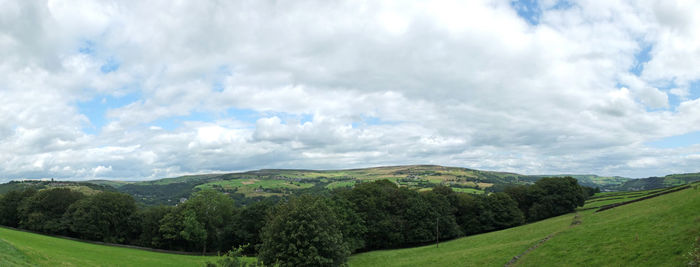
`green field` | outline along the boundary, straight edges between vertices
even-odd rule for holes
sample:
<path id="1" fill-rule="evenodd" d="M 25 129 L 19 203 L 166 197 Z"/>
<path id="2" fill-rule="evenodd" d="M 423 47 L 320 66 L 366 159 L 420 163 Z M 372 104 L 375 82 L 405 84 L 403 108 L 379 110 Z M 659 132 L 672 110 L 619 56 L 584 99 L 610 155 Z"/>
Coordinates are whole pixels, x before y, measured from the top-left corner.
<path id="1" fill-rule="evenodd" d="M 98 245 L 13 230 L 0 227 L 0 266 L 204 266 L 207 261 L 215 261 L 216 257 L 192 256 L 152 252 L 136 249 Z"/>
<path id="2" fill-rule="evenodd" d="M 227 191 L 234 190 L 247 196 L 247 197 L 281 195 L 288 190 L 294 190 L 313 187 L 314 183 L 297 182 L 293 181 L 279 180 L 242 179 L 241 179 L 236 179 L 232 180 L 219 180 L 196 186 L 197 189 L 213 189 Z"/>
<path id="3" fill-rule="evenodd" d="M 569 214 L 505 230 L 466 237 L 442 243 L 438 249 L 433 245 L 414 248 L 368 252 L 351 256 L 349 262 L 351 266 L 503 266 L 510 260 L 549 235 L 554 236 L 539 247 L 523 257 L 517 262 L 517 266 L 685 266 L 686 261 L 685 254 L 691 251 L 693 242 L 700 234 L 700 191 L 693 188 L 633 203 L 597 213 L 593 210 L 584 211 L 579 213 L 581 223 L 575 226 L 571 224 L 576 214 Z"/>
<path id="4" fill-rule="evenodd" d="M 651 190 L 639 191 L 617 192 L 608 192 L 598 193 L 593 196 L 586 201 L 584 206 L 578 209 L 583 210 L 597 208 L 607 205 L 623 202 L 629 201 L 645 197 L 671 190 L 675 187 L 670 187 L 668 188 L 657 189 Z"/>
<path id="5" fill-rule="evenodd" d="M 459 192 L 475 194 L 483 194 L 486 193 L 482 190 L 480 190 L 472 188 L 452 188 L 455 192 Z"/>
<path id="6" fill-rule="evenodd" d="M 374 251 L 351 256 L 349 262 L 350 266 L 502 266 L 514 256 L 525 250 L 534 243 L 553 232 L 566 230 L 574 217 L 573 213 L 522 226 L 494 232 L 470 236 L 446 242 L 440 244 L 438 249 L 435 245 L 404 249 Z"/>
<path id="7" fill-rule="evenodd" d="M 502 266 L 509 261 L 546 237 L 552 237 L 536 249 L 523 256 L 515 264 L 519 266 L 684 266 L 687 260 L 685 255 L 693 249 L 693 242 L 700 234 L 700 189 L 692 188 L 633 203 L 597 213 L 593 210 L 582 211 L 576 214 L 572 213 L 509 229 L 471 236 L 440 243 L 439 249 L 434 245 L 403 249 L 375 251 L 357 254 L 350 257 L 349 266 Z M 205 261 L 215 261 L 216 257 L 204 257 L 159 253 L 136 249 L 98 245 L 18 231 L 0 227 L 0 266 L 204 266 Z M 592 199 L 605 201 L 608 197 L 623 202 L 631 196 L 636 197 L 660 191 L 618 193 L 602 193 Z M 573 225 L 577 220 L 582 223 Z"/>

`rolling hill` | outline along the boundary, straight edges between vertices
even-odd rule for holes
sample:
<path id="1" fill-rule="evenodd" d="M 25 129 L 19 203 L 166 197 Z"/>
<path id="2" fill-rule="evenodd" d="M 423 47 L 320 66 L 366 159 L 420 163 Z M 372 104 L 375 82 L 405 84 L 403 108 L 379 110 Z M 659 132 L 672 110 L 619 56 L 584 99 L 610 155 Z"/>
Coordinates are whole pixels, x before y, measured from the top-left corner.
<path id="1" fill-rule="evenodd" d="M 216 257 L 182 255 L 154 252 L 138 249 L 93 244 L 20 231 L 7 228 L 0 227 L 0 266 L 204 266 L 207 261 L 216 261 Z"/>
<path id="2" fill-rule="evenodd" d="M 411 248 L 365 252 L 351 256 L 349 260 L 349 266 L 502 266 L 510 262 L 512 266 L 685 266 L 689 258 L 685 255 L 700 244 L 696 244 L 700 231 L 700 183 L 695 183 L 692 187 L 625 205 L 597 213 L 595 209 L 584 210 L 513 228 L 451 240 L 443 243 Z M 213 257 L 190 256 L 152 252 L 136 249 L 93 244 L 29 233 L 0 227 L 0 261 L 13 266 L 46 266 L 59 264 L 65 266 L 201 266 L 207 261 L 215 261 Z M 586 204 L 623 202 L 671 190 L 653 190 L 642 192 L 599 193 Z M 255 261 L 253 257 L 245 261 Z"/>
<path id="3" fill-rule="evenodd" d="M 700 180 L 700 173 L 674 174 L 663 177 L 653 177 L 640 179 L 571 174 L 545 175 L 525 175 L 507 172 L 485 171 L 466 168 L 431 165 L 409 165 L 405 166 L 389 166 L 357 169 L 329 170 L 266 169 L 246 172 L 192 175 L 178 177 L 136 182 L 97 180 L 82 182 L 53 182 L 45 181 L 13 182 L 0 185 L 0 194 L 9 190 L 32 186 L 38 189 L 50 187 L 71 187 L 86 193 L 95 191 L 114 190 L 127 193 L 142 203 L 149 205 L 159 204 L 174 205 L 187 198 L 195 191 L 208 188 L 227 193 L 240 204 L 245 204 L 261 198 L 276 197 L 353 186 L 357 183 L 382 179 L 388 179 L 402 186 L 422 190 L 428 190 L 438 184 L 450 186 L 456 191 L 479 194 L 491 191 L 500 191 L 506 186 L 514 184 L 528 184 L 545 177 L 555 177 L 570 176 L 577 179 L 581 185 L 599 188 L 603 191 L 630 191 L 655 189 L 684 184 Z"/>
<path id="4" fill-rule="evenodd" d="M 514 261 L 514 266 L 685 266 L 688 261 L 687 254 L 700 244 L 694 244 L 700 236 L 700 189 L 697 184 L 691 188 L 632 203 L 609 210 L 598 212 L 592 209 L 548 219 L 530 224 L 494 232 L 466 237 L 442 243 L 437 247 L 433 245 L 413 248 L 367 252 L 351 256 L 349 262 L 350 266 L 503 266 L 518 256 Z M 617 201 L 627 201 L 623 197 Z"/>

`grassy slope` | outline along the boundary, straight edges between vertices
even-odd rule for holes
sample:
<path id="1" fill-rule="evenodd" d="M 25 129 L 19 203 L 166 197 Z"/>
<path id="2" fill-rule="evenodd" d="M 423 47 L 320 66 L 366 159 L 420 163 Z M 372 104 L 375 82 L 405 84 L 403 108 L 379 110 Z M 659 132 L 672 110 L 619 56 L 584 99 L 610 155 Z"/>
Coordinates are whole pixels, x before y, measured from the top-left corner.
<path id="1" fill-rule="evenodd" d="M 0 266 L 5 266 L 4 263 L 13 263 L 9 266 L 28 266 L 32 265 L 39 266 L 204 266 L 206 261 L 216 261 L 215 257 L 190 256 L 151 252 L 142 250 L 91 244 L 41 235 L 12 230 L 0 227 L 0 262 Z"/>
<path id="2" fill-rule="evenodd" d="M 572 265 L 583 266 L 685 266 L 685 254 L 690 251 L 694 240 L 700 233 L 700 189 L 687 189 L 681 191 L 634 203 L 598 213 L 586 212 L 581 226 L 574 227 L 562 233 L 522 259 L 520 266 L 568 266 Z"/>
<path id="3" fill-rule="evenodd" d="M 495 232 L 467 237 L 443 243 L 436 249 L 434 245 L 415 248 L 368 252 L 352 256 L 349 262 L 351 266 L 502 266 L 514 256 L 519 254 L 538 241 L 553 233 L 557 233 L 554 237 L 521 259 L 517 264 L 526 266 L 684 266 L 684 254 L 690 251 L 693 241 L 700 233 L 700 191 L 695 188 L 681 191 L 596 213 L 592 210 L 581 212 L 582 224 L 574 227 L 570 227 L 574 214 L 569 214 L 522 226 Z"/>
<path id="4" fill-rule="evenodd" d="M 0 239 L 0 266 L 30 266 L 32 265 L 26 255 L 8 243 Z"/>
<path id="5" fill-rule="evenodd" d="M 519 254 L 536 242 L 553 232 L 564 230 L 568 228 L 574 215 L 568 214 L 539 222 L 495 232 L 471 236 L 441 243 L 439 249 L 432 245 L 414 248 L 367 252 L 351 256 L 349 262 L 350 266 L 498 266 L 502 266 L 515 255 Z"/>

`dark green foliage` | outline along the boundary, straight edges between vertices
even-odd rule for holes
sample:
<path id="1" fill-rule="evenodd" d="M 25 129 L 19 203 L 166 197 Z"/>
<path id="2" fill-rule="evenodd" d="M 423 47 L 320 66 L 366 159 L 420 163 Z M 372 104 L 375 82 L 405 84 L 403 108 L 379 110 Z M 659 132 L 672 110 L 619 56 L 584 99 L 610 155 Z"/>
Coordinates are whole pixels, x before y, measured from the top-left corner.
<path id="1" fill-rule="evenodd" d="M 219 259 L 216 263 L 208 262 L 206 264 L 207 267 L 256 267 L 260 265 L 257 263 L 249 263 L 242 260 L 243 253 L 249 245 L 243 245 L 228 251 L 228 252 Z"/>
<path id="2" fill-rule="evenodd" d="M 331 200 L 332 208 L 339 220 L 341 231 L 350 251 L 353 252 L 364 247 L 365 243 L 364 239 L 362 238 L 367 229 L 364 220 L 355 212 L 353 203 L 337 195 L 334 195 Z"/>
<path id="3" fill-rule="evenodd" d="M 1 197 L 0 198 L 0 224 L 12 227 L 17 227 L 19 223 L 20 218 L 18 209 L 23 200 L 34 195 L 37 191 L 32 188 L 25 189 L 16 191 L 10 191 Z"/>
<path id="4" fill-rule="evenodd" d="M 374 181 L 376 182 L 359 184 L 352 190 L 342 190 L 337 193 L 346 199 L 364 222 L 366 229 L 364 236 L 365 249 L 374 249 L 400 247 L 412 244 L 431 242 L 436 239 L 436 222 L 442 238 L 453 238 L 461 235 L 462 231 L 455 218 L 456 209 L 452 202 L 457 202 L 457 194 L 449 188 L 438 185 L 434 191 L 421 194 L 413 190 L 397 187 L 394 183 L 387 180 Z"/>
<path id="5" fill-rule="evenodd" d="M 231 223 L 234 213 L 234 209 L 233 200 L 224 194 L 211 190 L 205 190 L 194 193 L 190 199 L 161 218 L 159 231 L 165 246 L 170 249 L 199 250 L 205 252 L 208 250 L 220 251 L 232 246 L 233 231 Z"/>
<path id="6" fill-rule="evenodd" d="M 127 184 L 120 187 L 119 191 L 130 194 L 139 201 L 148 205 L 174 205 L 179 203 L 179 199 L 189 197 L 192 193 L 195 186 L 203 182 L 189 181 L 188 182 L 161 184 L 151 184 L 147 183 L 141 184 Z"/>
<path id="7" fill-rule="evenodd" d="M 507 228 L 519 225 L 524 222 L 524 214 L 518 209 L 517 202 L 511 198 L 508 194 L 502 193 L 494 193 L 488 196 L 480 195 L 470 195 L 464 194 L 460 195 L 455 206 L 456 210 L 455 217 L 463 232 L 469 235 Z"/>
<path id="8" fill-rule="evenodd" d="M 522 224 L 525 220 L 523 213 L 518 209 L 517 202 L 512 199 L 508 194 L 500 192 L 498 193 L 494 193 L 486 197 L 480 197 L 483 202 L 483 210 L 479 218 L 483 228 L 486 231 L 504 229 Z"/>
<path id="9" fill-rule="evenodd" d="M 528 219 L 532 221 L 539 220 L 563 214 L 574 211 L 577 206 L 583 206 L 586 198 L 584 191 L 578 184 L 576 179 L 568 177 L 564 178 L 544 178 L 536 182 L 534 186 L 542 189 L 537 196 L 537 200 L 528 211 Z"/>
<path id="10" fill-rule="evenodd" d="M 54 189 L 48 189 L 40 191 L 30 197 L 24 199 L 19 208 L 20 220 L 19 224 L 22 228 L 53 234 L 64 234 L 68 227 L 62 219 L 63 215 L 70 205 L 84 197 L 82 193 L 77 192 L 64 188 L 56 188 Z"/>
<path id="11" fill-rule="evenodd" d="M 464 194 L 459 194 L 454 205 L 456 209 L 455 214 L 455 218 L 463 233 L 469 235 L 487 231 L 488 227 L 484 226 L 479 219 L 485 207 L 484 204 L 483 197 L 474 195 Z"/>
<path id="12" fill-rule="evenodd" d="M 327 198 L 306 195 L 299 197 L 295 197 L 277 206 L 271 214 L 266 225 L 263 229 L 261 235 L 263 243 L 260 249 L 259 259 L 267 265 L 292 266 L 337 266 L 344 265 L 350 252 L 349 246 L 343 236 L 340 220 L 333 210 L 332 205 Z"/>
<path id="13" fill-rule="evenodd" d="M 430 209 L 430 214 L 425 220 L 431 223 L 432 228 L 435 228 L 436 220 L 438 224 L 439 234 L 440 239 L 449 239 L 463 235 L 462 229 L 456 221 L 457 206 L 455 205 L 458 201 L 458 193 L 454 192 L 450 187 L 438 185 L 431 191 L 421 194 L 422 198 L 427 202 Z M 424 242 L 435 240 L 434 231 L 430 231 L 430 235 L 428 239 L 423 241 Z"/>
<path id="14" fill-rule="evenodd" d="M 369 183 L 363 183 L 356 185 L 354 189 L 341 192 L 342 196 L 354 204 L 356 211 L 364 221 L 367 229 L 363 239 L 366 241 L 372 241 L 366 243 L 366 249 L 372 249 L 396 247 L 402 245 L 405 241 L 405 236 L 402 227 L 405 223 L 403 219 L 402 208 L 405 202 L 404 195 L 397 185 L 387 180 L 382 180 Z"/>
<path id="15" fill-rule="evenodd" d="M 237 245 L 242 246 L 243 249 L 242 253 L 251 253 L 256 252 L 256 247 L 262 243 L 260 239 L 260 233 L 265 223 L 266 217 L 269 211 L 277 203 L 269 199 L 253 203 L 241 209 L 237 215 L 233 219 L 233 229 L 235 238 L 234 243 Z M 243 246 L 245 244 L 251 244 L 248 246 Z"/>
<path id="16" fill-rule="evenodd" d="M 161 221 L 166 215 L 172 211 L 173 207 L 167 206 L 153 206 L 144 208 L 138 211 L 136 217 L 139 218 L 140 224 L 140 235 L 136 244 L 147 247 L 161 248 L 165 247 L 160 232 Z"/>
<path id="17" fill-rule="evenodd" d="M 601 192 L 599 187 L 595 187 L 582 186 L 583 191 L 584 189 L 584 193 L 586 196 L 586 198 L 588 198 L 596 194 Z"/>
<path id="18" fill-rule="evenodd" d="M 562 178 L 543 178 L 537 181 L 534 185 L 510 187 L 504 191 L 513 198 L 518 204 L 519 209 L 526 215 L 527 221 L 535 221 L 563 214 L 574 211 L 576 207 L 584 205 L 585 200 L 588 196 L 588 191 L 579 185 L 576 179 L 568 177 Z"/>
<path id="19" fill-rule="evenodd" d="M 122 243 L 136 231 L 132 230 L 138 227 L 133 221 L 133 216 L 136 212 L 136 207 L 134 199 L 130 196 L 126 194 L 113 192 L 103 192 L 92 196 L 84 198 L 72 204 L 65 213 L 64 218 L 67 222 L 69 229 L 79 237 L 84 239 L 95 240 L 112 243 Z"/>

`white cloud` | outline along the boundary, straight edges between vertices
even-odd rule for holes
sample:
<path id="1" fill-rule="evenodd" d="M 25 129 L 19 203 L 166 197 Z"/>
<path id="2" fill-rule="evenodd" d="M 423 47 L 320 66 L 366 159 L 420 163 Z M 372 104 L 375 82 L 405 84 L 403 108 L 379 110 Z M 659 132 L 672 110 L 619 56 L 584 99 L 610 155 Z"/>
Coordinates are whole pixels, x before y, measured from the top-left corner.
<path id="1" fill-rule="evenodd" d="M 0 120 L 0 178 L 51 177 L 79 179 L 97 177 L 140 179 L 210 171 L 228 171 L 274 167 L 305 168 L 343 168 L 389 164 L 430 163 L 529 173 L 573 172 L 641 176 L 697 171 L 697 145 L 668 150 L 649 147 L 647 142 L 700 130 L 700 112 L 690 84 L 699 80 L 700 38 L 696 3 L 667 1 L 619 1 L 577 2 L 566 8 L 552 8 L 554 3 L 543 3 L 538 26 L 521 19 L 507 1 L 325 2 L 306 1 L 170 2 L 55 1 L 41 2 L 5 1 L 0 12 Z M 78 103 L 95 100 L 106 108 L 83 115 Z M 113 107 L 108 99 L 129 95 L 136 99 Z M 645 47 L 650 47 L 648 63 L 635 57 Z M 105 121 L 92 135 L 82 129 L 99 125 L 95 118 Z M 100 69 L 109 62 L 117 63 L 115 70 L 106 73 Z M 630 70 L 641 65 L 638 76 Z"/>

